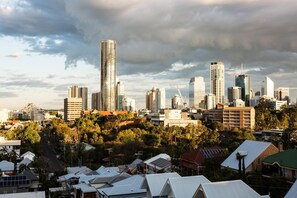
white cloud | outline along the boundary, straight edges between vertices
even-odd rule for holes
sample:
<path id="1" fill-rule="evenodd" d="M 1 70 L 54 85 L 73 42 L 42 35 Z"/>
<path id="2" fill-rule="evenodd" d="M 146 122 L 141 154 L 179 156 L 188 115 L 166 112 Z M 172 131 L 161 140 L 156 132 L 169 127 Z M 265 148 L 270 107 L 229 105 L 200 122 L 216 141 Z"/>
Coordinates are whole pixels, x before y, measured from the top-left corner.
<path id="1" fill-rule="evenodd" d="M 173 71 L 180 71 L 185 69 L 194 68 L 192 67 L 196 67 L 198 66 L 193 63 L 184 64 L 181 62 L 177 62 L 172 64 L 170 69 L 168 70 Z"/>

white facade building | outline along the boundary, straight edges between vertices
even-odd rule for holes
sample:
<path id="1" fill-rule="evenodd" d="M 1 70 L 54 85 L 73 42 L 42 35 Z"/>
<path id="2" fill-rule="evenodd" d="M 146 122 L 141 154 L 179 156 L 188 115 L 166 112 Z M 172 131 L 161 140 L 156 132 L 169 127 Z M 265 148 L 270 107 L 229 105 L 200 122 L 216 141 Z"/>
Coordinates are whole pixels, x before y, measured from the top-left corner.
<path id="1" fill-rule="evenodd" d="M 135 103 L 135 99 L 130 98 L 126 97 L 125 96 L 122 100 L 123 106 L 123 110 L 131 111 L 135 111 L 136 110 Z"/>
<path id="2" fill-rule="evenodd" d="M 209 95 L 208 93 L 205 97 L 205 109 L 210 110 L 208 109 L 212 109 L 216 107 L 216 98 L 214 94 L 209 93 Z"/>
<path id="3" fill-rule="evenodd" d="M 222 62 L 212 62 L 210 66 L 210 92 L 215 95 L 216 99 L 216 103 L 224 103 L 225 101 L 225 89 L 224 70 L 224 63 Z"/>
<path id="4" fill-rule="evenodd" d="M 266 76 L 265 78 L 264 85 L 264 93 L 261 95 L 265 95 L 269 98 L 274 98 L 274 83 L 270 78 Z"/>
<path id="5" fill-rule="evenodd" d="M 204 78 L 200 76 L 196 77 L 192 77 L 190 80 L 189 85 L 189 107 L 192 108 L 197 108 L 195 109 L 201 108 L 201 104 L 203 104 L 203 102 L 205 94 L 205 85 Z"/>

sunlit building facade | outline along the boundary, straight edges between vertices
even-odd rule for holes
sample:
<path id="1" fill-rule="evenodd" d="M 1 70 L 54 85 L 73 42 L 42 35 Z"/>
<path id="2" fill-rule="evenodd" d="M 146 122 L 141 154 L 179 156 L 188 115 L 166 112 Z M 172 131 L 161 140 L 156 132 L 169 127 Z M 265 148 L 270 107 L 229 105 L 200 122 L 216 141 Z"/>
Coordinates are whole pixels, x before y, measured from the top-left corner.
<path id="1" fill-rule="evenodd" d="M 112 40 L 105 40 L 101 42 L 101 77 L 100 81 L 101 89 L 101 106 L 103 111 L 112 111 L 116 110 L 116 41 Z"/>
<path id="2" fill-rule="evenodd" d="M 212 62 L 210 66 L 210 92 L 215 95 L 216 101 L 216 103 L 224 103 L 225 88 L 224 69 L 224 63 L 222 62 Z"/>

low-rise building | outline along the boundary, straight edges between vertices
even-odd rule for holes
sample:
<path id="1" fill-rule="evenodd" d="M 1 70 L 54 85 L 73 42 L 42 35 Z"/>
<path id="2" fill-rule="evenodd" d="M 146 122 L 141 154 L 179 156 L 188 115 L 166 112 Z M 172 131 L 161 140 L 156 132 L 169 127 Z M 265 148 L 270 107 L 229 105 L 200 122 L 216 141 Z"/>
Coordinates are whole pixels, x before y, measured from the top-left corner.
<path id="1" fill-rule="evenodd" d="M 267 157 L 263 160 L 263 168 L 264 174 L 267 173 L 274 173 L 279 174 L 284 177 L 288 180 L 291 181 L 295 181 L 297 178 L 297 150 L 295 149 L 291 149 L 281 152 L 277 153 L 273 155 L 271 155 Z"/>
<path id="2" fill-rule="evenodd" d="M 278 153 L 279 149 L 269 142 L 254 141 L 250 140 L 245 140 L 236 150 L 231 153 L 227 159 L 225 159 L 221 165 L 221 167 L 226 168 L 237 171 L 243 171 L 247 172 L 260 171 L 262 170 L 262 160 L 266 158 L 268 156 Z M 241 170 L 239 170 L 239 164 L 241 164 Z"/>
<path id="3" fill-rule="evenodd" d="M 8 153 L 15 152 L 18 157 L 20 154 L 20 152 L 21 140 L 7 140 L 3 137 L 0 137 L 0 153 Z"/>

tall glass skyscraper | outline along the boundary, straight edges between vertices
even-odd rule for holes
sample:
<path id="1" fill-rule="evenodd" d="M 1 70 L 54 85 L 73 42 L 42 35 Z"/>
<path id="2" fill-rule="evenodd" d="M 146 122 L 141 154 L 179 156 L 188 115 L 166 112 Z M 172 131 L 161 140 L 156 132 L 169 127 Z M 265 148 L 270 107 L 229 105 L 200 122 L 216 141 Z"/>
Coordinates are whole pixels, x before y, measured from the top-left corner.
<path id="1" fill-rule="evenodd" d="M 241 99 L 246 102 L 246 105 L 248 105 L 248 102 L 251 97 L 251 85 L 250 76 L 249 76 L 245 74 L 242 74 L 235 77 L 235 86 L 240 87 L 241 87 Z"/>
<path id="2" fill-rule="evenodd" d="M 222 62 L 212 62 L 210 66 L 210 92 L 215 95 L 216 101 L 216 103 L 225 103 L 224 98 L 225 93 L 225 89 L 224 70 L 224 63 Z"/>
<path id="3" fill-rule="evenodd" d="M 115 111 L 116 109 L 116 41 L 112 40 L 105 40 L 101 42 L 101 79 L 100 83 L 101 87 L 101 107 L 103 111 Z"/>

